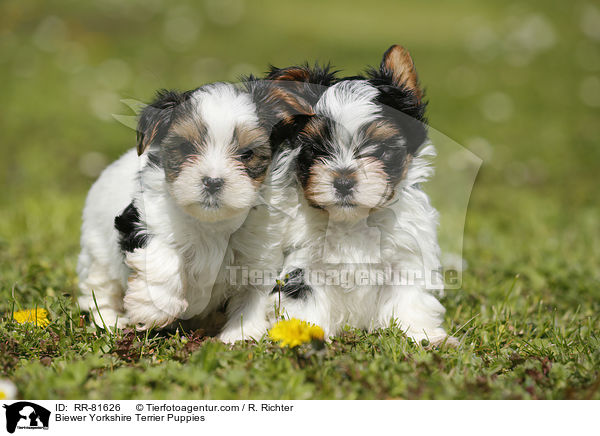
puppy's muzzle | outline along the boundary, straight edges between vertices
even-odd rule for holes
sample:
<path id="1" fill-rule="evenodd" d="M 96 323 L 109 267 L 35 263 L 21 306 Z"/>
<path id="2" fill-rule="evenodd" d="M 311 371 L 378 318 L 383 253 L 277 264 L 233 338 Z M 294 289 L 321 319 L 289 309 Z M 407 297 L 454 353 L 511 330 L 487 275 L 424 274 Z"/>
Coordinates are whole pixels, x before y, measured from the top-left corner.
<path id="1" fill-rule="evenodd" d="M 345 176 L 340 176 L 335 178 L 333 182 L 333 186 L 335 190 L 337 196 L 341 198 L 346 198 L 352 195 L 353 189 L 356 184 L 356 180 L 349 176 L 343 175 Z"/>
<path id="2" fill-rule="evenodd" d="M 212 195 L 217 194 L 222 188 L 225 182 L 223 178 L 203 177 L 202 179 L 202 183 L 206 192 Z"/>

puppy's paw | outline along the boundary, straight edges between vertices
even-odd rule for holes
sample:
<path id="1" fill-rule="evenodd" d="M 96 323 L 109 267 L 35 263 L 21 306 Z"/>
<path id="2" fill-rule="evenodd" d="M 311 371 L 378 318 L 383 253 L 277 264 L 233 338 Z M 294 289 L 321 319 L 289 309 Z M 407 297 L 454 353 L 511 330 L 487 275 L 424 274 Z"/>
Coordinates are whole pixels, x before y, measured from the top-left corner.
<path id="1" fill-rule="evenodd" d="M 164 328 L 180 317 L 185 312 L 188 307 L 188 301 L 182 297 L 178 287 L 174 286 L 166 286 L 159 284 L 148 282 L 136 276 L 132 276 L 128 283 L 128 288 L 123 300 L 125 313 L 131 323 L 137 325 L 138 330 L 147 330 L 151 328 Z"/>
<path id="2" fill-rule="evenodd" d="M 241 332 L 241 330 L 232 329 L 228 329 L 220 333 L 217 337 L 219 340 L 227 344 L 233 345 L 234 343 L 243 339 L 244 338 Z"/>
<path id="3" fill-rule="evenodd" d="M 449 335 L 441 328 L 434 328 L 436 329 L 417 331 L 408 331 L 407 336 L 420 345 L 427 349 L 438 347 L 456 348 L 460 343 L 457 338 Z"/>
<path id="4" fill-rule="evenodd" d="M 142 313 L 138 315 L 130 315 L 130 323 L 136 325 L 136 330 L 141 331 L 152 329 L 160 329 L 164 328 L 174 322 L 177 318 L 166 313 L 161 311 L 151 311 L 147 310 Z"/>
<path id="5" fill-rule="evenodd" d="M 266 332 L 261 329 L 248 327 L 244 326 L 244 328 L 226 328 L 216 337 L 221 341 L 228 344 L 233 344 L 238 341 L 247 340 L 260 340 Z"/>
<path id="6" fill-rule="evenodd" d="M 439 338 L 433 339 L 430 341 L 430 347 L 438 347 L 457 348 L 461 342 L 456 338 L 452 336 L 448 335 L 447 336 Z"/>
<path id="7" fill-rule="evenodd" d="M 95 324 L 101 328 L 106 327 L 108 330 L 113 331 L 116 329 L 122 329 L 130 324 L 128 317 L 123 314 L 109 308 L 101 308 L 99 314 L 97 308 L 90 311 L 92 319 Z"/>
<path id="8" fill-rule="evenodd" d="M 135 324 L 137 329 L 141 331 L 153 328 L 162 329 L 175 321 L 180 314 L 184 313 L 188 306 L 188 301 L 172 298 L 166 307 L 162 308 L 150 301 L 133 301 L 125 296 L 125 302 L 126 314 L 128 319 L 131 324 Z"/>

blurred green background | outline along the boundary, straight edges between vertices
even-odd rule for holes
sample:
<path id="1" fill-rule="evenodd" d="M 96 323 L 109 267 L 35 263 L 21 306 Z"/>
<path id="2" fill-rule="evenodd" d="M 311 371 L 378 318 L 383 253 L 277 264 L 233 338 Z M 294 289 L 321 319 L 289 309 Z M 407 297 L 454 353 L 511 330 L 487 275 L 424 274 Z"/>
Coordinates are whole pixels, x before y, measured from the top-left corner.
<path id="1" fill-rule="evenodd" d="M 86 192 L 103 167 L 134 145 L 136 132 L 113 119 L 113 114 L 133 115 L 122 99 L 148 101 L 158 87 L 189 89 L 215 80 L 235 80 L 240 74 L 264 72 L 268 64 L 284 66 L 310 60 L 329 61 L 349 75 L 359 72 L 369 64 L 378 64 L 384 50 L 394 43 L 405 45 L 412 54 L 429 100 L 429 118 L 431 126 L 484 159 L 468 209 L 463 256 L 469 264 L 462 292 L 448 298 L 448 326 L 462 325 L 473 313 L 484 313 L 504 298 L 505 284 L 520 276 L 511 298 L 545 305 L 544 310 L 555 311 L 564 324 L 581 322 L 599 313 L 600 222 L 597 190 L 600 167 L 600 7 L 593 2 L 501 1 L 420 2 L 282 1 L 211 0 L 192 2 L 169 2 L 161 0 L 45 1 L 3 0 L 0 4 L 0 181 L 0 311 L 8 311 L 11 291 L 24 307 L 50 296 L 73 293 L 76 288 L 75 267 L 79 244 L 80 215 Z"/>
<path id="2" fill-rule="evenodd" d="M 499 238 L 513 249 L 505 262 L 521 257 L 520 251 L 540 249 L 550 243 L 555 251 L 564 250 L 561 237 L 579 219 L 594 232 L 582 241 L 598 241 L 597 181 L 600 158 L 598 113 L 600 108 L 600 7 L 588 2 L 435 2 L 403 3 L 386 0 L 371 4 L 343 1 L 287 3 L 270 1 L 210 0 L 197 2 L 135 1 L 53 2 L 4 0 L 0 5 L 0 72 L 2 103 L 0 114 L 0 181 L 0 241 L 3 289 L 16 282 L 27 284 L 24 274 L 32 264 L 57 266 L 71 280 L 78 244 L 79 215 L 87 189 L 103 167 L 133 145 L 135 132 L 114 119 L 112 114 L 133 115 L 122 99 L 148 101 L 158 87 L 189 89 L 214 80 L 235 80 L 240 74 L 264 71 L 269 63 L 284 66 L 309 60 L 329 61 L 349 75 L 379 62 L 382 52 L 394 42 L 407 46 L 412 54 L 429 98 L 429 124 L 485 160 L 474 189 L 468 219 L 482 218 L 483 233 L 494 222 L 502 221 Z M 470 243 L 491 244 L 491 236 L 482 234 Z M 552 228 L 535 239 L 544 226 Z M 72 290 L 71 283 L 58 287 Z"/>
<path id="3" fill-rule="evenodd" d="M 401 4 L 392 0 L 368 4 L 343 1 L 294 3 L 240 0 L 185 2 L 144 1 L 48 2 L 3 1 L 0 7 L 0 74 L 3 107 L 0 112 L 1 151 L 0 238 L 3 289 L 19 282 L 26 296 L 30 269 L 65 271 L 55 290 L 71 291 L 82 205 L 86 191 L 101 169 L 134 144 L 135 132 L 113 119 L 113 114 L 133 115 L 122 99 L 148 101 L 160 87 L 188 89 L 216 80 L 235 80 L 240 74 L 264 71 L 269 63 L 284 66 L 310 60 L 329 61 L 350 75 L 380 61 L 381 53 L 392 43 L 404 44 L 411 51 L 430 101 L 429 112 L 430 125 L 484 159 L 467 218 L 479 222 L 477 235 L 467 232 L 465 256 L 469 258 L 469 248 L 482 250 L 502 261 L 531 260 L 530 253 L 549 248 L 565 254 L 565 243 L 598 241 L 597 182 L 600 158 L 598 113 L 600 106 L 600 8 L 590 3 L 505 2 L 489 3 L 472 2 Z M 598 255 L 598 244 L 590 244 L 590 255 Z"/>

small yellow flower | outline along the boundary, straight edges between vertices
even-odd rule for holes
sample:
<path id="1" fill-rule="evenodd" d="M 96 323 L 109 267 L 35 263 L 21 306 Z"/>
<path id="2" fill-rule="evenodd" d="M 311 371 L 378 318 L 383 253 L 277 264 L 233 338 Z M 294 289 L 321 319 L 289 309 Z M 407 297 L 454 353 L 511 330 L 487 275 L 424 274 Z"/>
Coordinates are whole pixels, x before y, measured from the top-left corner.
<path id="1" fill-rule="evenodd" d="M 294 318 L 287 320 L 282 320 L 275 324 L 269 331 L 269 337 L 274 341 L 279 342 L 281 347 L 288 346 L 292 348 L 304 343 L 314 340 L 322 341 L 324 337 L 324 332 L 322 328 L 316 325 Z"/>
<path id="2" fill-rule="evenodd" d="M 47 310 L 43 309 L 37 309 L 33 310 L 26 310 L 18 311 L 13 313 L 13 317 L 16 322 L 21 324 L 26 323 L 32 323 L 40 327 L 46 327 L 50 322 L 48 319 L 48 314 Z"/>
<path id="3" fill-rule="evenodd" d="M 17 392 L 16 386 L 8 380 L 4 379 L 0 379 L 0 400 L 12 400 L 16 398 Z"/>

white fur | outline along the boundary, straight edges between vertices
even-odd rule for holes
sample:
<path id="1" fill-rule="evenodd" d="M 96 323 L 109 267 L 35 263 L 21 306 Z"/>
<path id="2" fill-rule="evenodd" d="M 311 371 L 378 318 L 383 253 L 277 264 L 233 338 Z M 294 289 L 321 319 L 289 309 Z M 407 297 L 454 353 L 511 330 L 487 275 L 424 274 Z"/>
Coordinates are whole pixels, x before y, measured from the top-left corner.
<path id="1" fill-rule="evenodd" d="M 352 140 L 357 138 L 356 131 L 363 124 L 379 118 L 380 109 L 373 101 L 379 91 L 365 81 L 345 81 L 334 85 L 326 90 L 315 106 L 315 112 L 332 119 L 336 120 L 335 129 L 332 136 L 338 140 L 330 145 L 335 148 L 334 159 L 331 163 L 333 167 L 345 168 L 353 165 L 354 152 L 356 148 L 357 142 Z M 342 146 L 342 142 L 351 143 L 349 147 Z"/>
<path id="2" fill-rule="evenodd" d="M 234 92 L 231 85 L 219 84 L 202 88 L 193 95 L 195 107 L 208 131 L 204 155 L 183 171 L 174 183 L 168 183 L 163 170 L 147 164 L 147 155 L 137 156 L 135 150 L 129 151 L 105 170 L 89 191 L 84 210 L 78 271 L 81 295 L 79 301 L 81 308 L 92 312 L 96 324 L 121 327 L 128 324 L 137 324 L 139 328 L 164 327 L 178 319 L 208 318 L 226 298 L 224 267 L 232 262 L 233 256 L 230 239 L 236 247 L 243 246 L 243 231 L 237 237 L 232 235 L 244 222 L 257 197 L 257 184 L 242 175 L 242 170 L 230 155 L 231 136 L 237 123 L 258 125 L 255 107 L 248 95 Z M 133 201 L 149 236 L 147 246 L 124 253 L 120 250 L 118 233 L 114 226 L 114 219 Z M 212 211 L 198 204 L 201 194 L 198 190 L 202 176 L 222 177 L 225 181 L 221 204 Z"/>
<path id="3" fill-rule="evenodd" d="M 417 342 L 426 338 L 435 343 L 447 339 L 447 334 L 441 326 L 445 310 L 433 294 L 441 289 L 440 267 L 437 234 L 438 215 L 419 185 L 432 175 L 428 159 L 436 153 L 432 145 L 427 145 L 410 161 L 405 177 L 396 188 L 394 197 L 383 205 L 379 202 L 384 190 L 379 179 L 369 180 L 359 174 L 358 193 L 369 207 L 360 212 L 327 207 L 327 213 L 310 206 L 294 176 L 294 160 L 298 150 L 284 153 L 274 163 L 267 196 L 269 207 L 263 220 L 269 229 L 270 236 L 281 241 L 280 255 L 283 260 L 279 279 L 283 281 L 288 273 L 298 268 L 305 269 L 305 280 L 313 290 L 303 299 L 296 299 L 270 292 L 274 286 L 249 287 L 232 297 L 229 320 L 220 338 L 228 342 L 250 337 L 260 338 L 281 314 L 315 323 L 323 328 L 327 336 L 337 335 L 347 325 L 370 330 L 387 327 L 395 323 Z M 327 91 L 316 106 L 316 112 L 340 120 L 345 132 L 338 132 L 334 138 L 350 141 L 359 126 L 378 117 L 378 112 L 371 102 L 374 89 L 362 80 L 335 85 Z M 386 270 L 407 271 L 415 276 L 416 280 L 376 283 L 355 281 L 343 284 L 342 273 L 354 278 L 362 272 L 367 275 Z M 307 274 L 326 270 L 329 281 L 309 283 Z M 333 202 L 333 193 L 323 189 L 320 200 Z M 338 156 L 345 160 L 344 151 L 339 151 Z M 272 255 L 270 261 L 277 262 L 276 256 Z"/>

